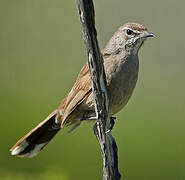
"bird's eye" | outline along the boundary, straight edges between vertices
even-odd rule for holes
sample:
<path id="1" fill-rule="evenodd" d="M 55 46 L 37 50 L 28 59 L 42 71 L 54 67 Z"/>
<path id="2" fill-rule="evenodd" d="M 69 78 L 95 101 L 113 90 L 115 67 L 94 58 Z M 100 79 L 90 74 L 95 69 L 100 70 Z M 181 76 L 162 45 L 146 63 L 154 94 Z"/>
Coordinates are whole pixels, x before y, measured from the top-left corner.
<path id="1" fill-rule="evenodd" d="M 133 33 L 134 32 L 130 29 L 127 29 L 126 31 L 127 35 L 132 35 Z"/>

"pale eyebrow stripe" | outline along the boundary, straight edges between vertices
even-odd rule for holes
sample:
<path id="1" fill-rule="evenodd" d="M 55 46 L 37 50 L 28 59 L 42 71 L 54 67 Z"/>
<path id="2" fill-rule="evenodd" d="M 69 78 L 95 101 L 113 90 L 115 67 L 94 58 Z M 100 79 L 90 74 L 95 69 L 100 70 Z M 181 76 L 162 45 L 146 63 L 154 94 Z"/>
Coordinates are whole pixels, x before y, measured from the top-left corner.
<path id="1" fill-rule="evenodd" d="M 128 27 L 124 27 L 123 29 L 126 30 L 128 29 L 133 31 L 134 33 L 138 34 L 142 33 L 140 31 L 136 30 L 134 30 Z"/>

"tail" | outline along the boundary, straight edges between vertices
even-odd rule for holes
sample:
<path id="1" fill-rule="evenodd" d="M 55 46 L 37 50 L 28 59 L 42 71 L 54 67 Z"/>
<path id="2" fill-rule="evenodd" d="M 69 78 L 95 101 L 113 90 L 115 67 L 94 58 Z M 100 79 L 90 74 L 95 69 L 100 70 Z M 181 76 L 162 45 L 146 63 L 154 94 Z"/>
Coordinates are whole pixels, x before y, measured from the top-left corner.
<path id="1" fill-rule="evenodd" d="M 55 123 L 55 117 L 57 113 L 57 110 L 53 111 L 48 117 L 37 126 L 33 129 L 27 134 L 18 141 L 10 150 L 12 155 L 16 155 L 21 157 L 25 157 L 26 156 L 30 158 L 36 156 L 49 142 L 57 133 L 61 128 L 60 125 Z"/>

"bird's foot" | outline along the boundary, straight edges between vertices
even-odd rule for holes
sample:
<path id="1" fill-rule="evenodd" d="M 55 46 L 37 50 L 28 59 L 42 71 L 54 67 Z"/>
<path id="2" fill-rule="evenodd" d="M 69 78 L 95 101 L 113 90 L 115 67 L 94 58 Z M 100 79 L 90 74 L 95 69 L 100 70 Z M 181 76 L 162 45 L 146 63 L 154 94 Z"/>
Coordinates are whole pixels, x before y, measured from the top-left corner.
<path id="1" fill-rule="evenodd" d="M 106 133 L 110 132 L 113 128 L 115 124 L 116 117 L 110 117 L 110 128 L 109 126 L 106 132 Z"/>

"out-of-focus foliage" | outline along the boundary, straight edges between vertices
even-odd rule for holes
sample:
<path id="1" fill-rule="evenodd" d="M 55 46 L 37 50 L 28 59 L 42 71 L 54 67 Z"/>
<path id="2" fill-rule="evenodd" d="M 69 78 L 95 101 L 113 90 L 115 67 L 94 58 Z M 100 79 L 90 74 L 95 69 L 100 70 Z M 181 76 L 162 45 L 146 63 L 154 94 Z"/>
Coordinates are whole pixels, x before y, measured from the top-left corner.
<path id="1" fill-rule="evenodd" d="M 64 172 L 60 173 L 62 172 L 57 171 L 54 169 L 49 169 L 44 172 L 36 173 L 32 174 L 34 173 L 27 173 L 23 172 L 15 173 L 15 172 L 13 173 L 9 171 L 3 172 L 1 172 L 1 179 L 6 180 L 34 180 L 32 179 L 37 180 L 58 180 L 56 179 L 64 180 L 68 180 L 68 179 L 64 174 Z"/>
<path id="2" fill-rule="evenodd" d="M 102 179 L 102 164 L 100 150 L 92 131 L 92 124 L 85 123 L 75 131 L 69 134 L 65 134 L 66 130 L 58 134 L 54 140 L 36 157 L 32 159 L 22 159 L 10 156 L 9 149 L 18 139 L 45 118 L 50 112 L 56 108 L 71 88 L 81 67 L 85 63 L 86 59 L 77 12 L 74 1 L 44 0 L 18 0 L 14 1 L 0 0 L 0 118 L 1 122 L 0 141 L 0 179 L 11 180 L 34 179 L 61 179 L 65 180 L 72 179 Z M 134 21 L 145 24 L 156 35 L 156 39 L 149 39 L 139 53 L 140 59 L 140 69 L 139 80 L 133 96 L 125 109 L 118 114 L 116 123 L 113 133 L 117 141 L 119 149 L 119 162 L 120 170 L 126 179 L 131 180 L 178 180 L 185 179 L 185 129 L 185 77 L 184 32 L 185 26 L 184 1 L 151 1 L 145 0 L 139 1 L 119 0 L 115 1 L 109 0 L 95 0 L 97 32 L 101 48 L 103 48 L 114 31 L 125 22 Z"/>

